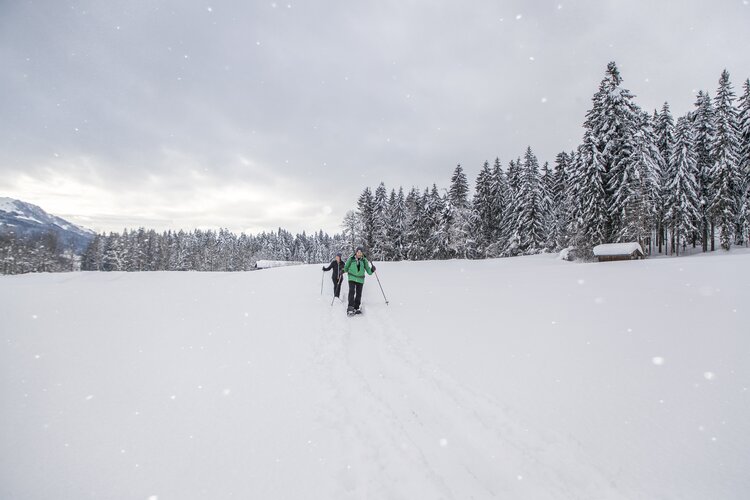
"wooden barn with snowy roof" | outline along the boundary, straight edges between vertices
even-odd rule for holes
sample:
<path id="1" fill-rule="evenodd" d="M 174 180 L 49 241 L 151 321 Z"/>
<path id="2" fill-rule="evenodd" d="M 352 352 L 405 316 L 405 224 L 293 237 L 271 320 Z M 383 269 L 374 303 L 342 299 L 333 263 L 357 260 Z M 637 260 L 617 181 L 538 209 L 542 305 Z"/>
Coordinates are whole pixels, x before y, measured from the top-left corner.
<path id="1" fill-rule="evenodd" d="M 597 257 L 599 262 L 612 261 L 642 259 L 646 257 L 641 246 L 638 242 L 629 242 L 627 243 L 613 243 L 597 245 L 593 249 L 594 256 Z"/>

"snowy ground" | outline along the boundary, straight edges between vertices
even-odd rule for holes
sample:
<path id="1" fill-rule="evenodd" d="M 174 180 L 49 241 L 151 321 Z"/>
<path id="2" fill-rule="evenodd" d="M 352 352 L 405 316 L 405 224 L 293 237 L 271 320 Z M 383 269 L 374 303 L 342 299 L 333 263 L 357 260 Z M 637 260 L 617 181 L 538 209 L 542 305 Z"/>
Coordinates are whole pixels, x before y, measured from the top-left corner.
<path id="1" fill-rule="evenodd" d="M 573 264 L 547 256 L 467 262 L 378 263 L 378 271 L 391 305 L 386 307 L 374 276 L 365 285 L 366 315 L 347 319 L 341 302 L 330 306 L 330 273 L 324 278 L 325 296 L 320 296 L 320 266 L 291 267 L 237 274 L 161 273 L 88 273 L 0 277 L 0 498 L 5 499 L 408 499 L 747 499 L 750 487 L 750 253 L 740 250 L 715 255 L 595 264 Z"/>

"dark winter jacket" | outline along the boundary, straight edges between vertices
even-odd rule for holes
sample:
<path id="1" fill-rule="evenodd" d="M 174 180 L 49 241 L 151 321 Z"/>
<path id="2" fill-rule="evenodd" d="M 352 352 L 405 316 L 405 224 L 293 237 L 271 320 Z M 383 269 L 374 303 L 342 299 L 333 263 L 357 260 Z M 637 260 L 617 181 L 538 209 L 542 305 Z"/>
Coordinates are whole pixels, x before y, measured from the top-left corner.
<path id="1" fill-rule="evenodd" d="M 359 283 L 364 283 L 365 276 L 365 272 L 370 275 L 372 275 L 373 271 L 368 261 L 364 255 L 361 259 L 357 259 L 353 254 L 347 261 L 344 268 L 344 272 L 348 274 L 348 281 L 353 281 Z"/>
<path id="2" fill-rule="evenodd" d="M 341 277 L 345 271 L 344 270 L 345 264 L 343 260 L 338 262 L 334 259 L 329 266 L 323 267 L 323 271 L 333 270 L 332 277 L 333 281 L 338 282 Z"/>

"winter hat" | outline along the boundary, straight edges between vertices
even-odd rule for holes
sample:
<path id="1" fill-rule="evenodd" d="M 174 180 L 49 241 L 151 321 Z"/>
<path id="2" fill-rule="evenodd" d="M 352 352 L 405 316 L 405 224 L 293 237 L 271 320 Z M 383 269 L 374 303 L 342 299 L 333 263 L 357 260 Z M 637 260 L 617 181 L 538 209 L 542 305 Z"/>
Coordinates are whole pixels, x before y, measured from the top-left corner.
<path id="1" fill-rule="evenodd" d="M 362 246 L 357 246 L 355 250 L 355 254 L 357 250 L 358 251 L 362 251 L 360 252 L 364 253 L 364 250 Z"/>
<path id="2" fill-rule="evenodd" d="M 335 256 L 340 257 L 342 256 L 342 253 L 341 252 L 337 252 L 335 255 Z"/>

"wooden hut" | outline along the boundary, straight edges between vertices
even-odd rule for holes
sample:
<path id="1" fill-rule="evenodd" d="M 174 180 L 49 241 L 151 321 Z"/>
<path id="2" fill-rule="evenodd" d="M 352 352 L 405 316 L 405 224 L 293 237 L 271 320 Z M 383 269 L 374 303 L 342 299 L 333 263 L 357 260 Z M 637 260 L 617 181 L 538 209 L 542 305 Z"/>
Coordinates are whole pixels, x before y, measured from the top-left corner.
<path id="1" fill-rule="evenodd" d="M 610 261 L 629 260 L 642 259 L 646 257 L 641 246 L 638 242 L 630 242 L 628 243 L 614 243 L 597 245 L 593 249 L 594 256 L 597 257 L 599 262 Z"/>

